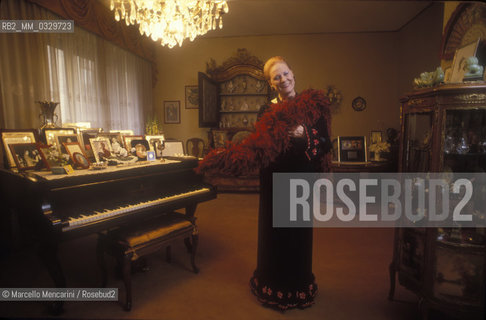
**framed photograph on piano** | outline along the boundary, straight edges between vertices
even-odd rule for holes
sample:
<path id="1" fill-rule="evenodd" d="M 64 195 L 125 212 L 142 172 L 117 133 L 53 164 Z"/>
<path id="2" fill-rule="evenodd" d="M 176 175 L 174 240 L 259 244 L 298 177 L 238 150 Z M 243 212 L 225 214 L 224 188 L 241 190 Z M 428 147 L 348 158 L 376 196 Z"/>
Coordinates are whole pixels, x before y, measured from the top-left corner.
<path id="1" fill-rule="evenodd" d="M 56 145 L 57 141 L 56 140 L 56 136 L 59 135 L 69 135 L 76 134 L 76 128 L 47 128 L 43 130 L 43 137 L 47 145 Z"/>
<path id="2" fill-rule="evenodd" d="M 146 135 L 145 138 L 147 141 L 149 145 L 150 151 L 154 151 L 157 159 L 162 157 L 162 152 L 165 146 L 164 145 L 165 138 L 164 135 Z"/>
<path id="3" fill-rule="evenodd" d="M 89 160 L 88 160 L 86 155 L 82 149 L 79 143 L 80 142 L 74 142 L 70 143 L 63 143 L 63 145 L 69 154 L 71 159 L 73 163 L 76 168 L 86 169 L 89 168 L 90 164 Z"/>
<path id="4" fill-rule="evenodd" d="M 131 150 L 131 141 L 134 140 L 140 140 L 144 139 L 144 136 L 142 135 L 127 135 L 123 136 L 123 138 L 125 147 L 129 153 Z"/>
<path id="5" fill-rule="evenodd" d="M 131 140 L 131 153 L 135 156 L 141 161 L 147 160 L 147 152 L 151 150 L 148 144 L 148 141 L 144 139 L 134 139 L 136 140 Z"/>
<path id="6" fill-rule="evenodd" d="M 111 146 L 112 144 L 112 149 L 118 148 L 124 146 L 124 142 L 123 142 L 121 134 L 116 132 L 104 132 L 98 134 L 98 137 L 105 137 L 109 139 Z"/>
<path id="7" fill-rule="evenodd" d="M 89 139 L 92 138 L 96 138 L 100 132 L 101 133 L 103 131 L 102 128 L 92 128 L 90 129 L 81 129 L 80 132 L 80 136 L 81 140 L 80 143 L 85 150 L 86 151 L 91 150 L 90 142 Z"/>
<path id="8" fill-rule="evenodd" d="M 120 134 L 121 144 L 122 142 L 122 147 L 127 148 L 127 146 L 125 144 L 125 136 L 133 136 L 134 134 L 133 130 L 110 130 L 110 133 L 116 133 Z"/>
<path id="9" fill-rule="evenodd" d="M 53 167 L 59 166 L 59 153 L 57 149 L 53 146 L 49 146 L 44 144 L 38 143 L 37 146 L 38 150 L 46 168 L 49 170 Z"/>
<path id="10" fill-rule="evenodd" d="M 63 143 L 68 143 L 79 142 L 79 136 L 76 134 L 56 134 L 55 137 L 55 144 L 60 152 L 63 154 L 68 154 L 68 152 L 65 148 Z"/>
<path id="11" fill-rule="evenodd" d="M 19 171 L 40 168 L 43 162 L 38 149 L 36 143 L 20 143 L 18 144 L 10 144 L 9 147 L 17 168 Z"/>
<path id="12" fill-rule="evenodd" d="M 90 138 L 91 149 L 92 149 L 96 162 L 99 163 L 104 161 L 112 156 L 112 153 L 111 144 L 108 138 L 104 137 L 99 137 L 95 138 Z"/>
<path id="13" fill-rule="evenodd" d="M 33 129 L 18 130 L 10 129 L 0 129 L 1 141 L 3 146 L 4 154 L 4 164 L 6 168 L 16 168 L 16 163 L 12 155 L 11 149 L 9 147 L 10 144 L 27 143 L 35 143 L 38 141 L 38 137 L 37 132 Z"/>

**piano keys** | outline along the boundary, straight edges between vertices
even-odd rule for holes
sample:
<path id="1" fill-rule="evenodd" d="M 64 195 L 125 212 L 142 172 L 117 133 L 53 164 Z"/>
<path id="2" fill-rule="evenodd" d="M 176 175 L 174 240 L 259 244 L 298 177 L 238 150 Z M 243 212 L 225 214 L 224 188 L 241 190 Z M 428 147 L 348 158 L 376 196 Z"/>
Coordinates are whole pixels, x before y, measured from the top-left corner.
<path id="1" fill-rule="evenodd" d="M 216 198 L 216 191 L 214 187 L 203 182 L 202 176 L 195 174 L 194 169 L 199 162 L 194 158 L 173 158 L 162 161 L 146 162 L 127 167 L 109 167 L 103 170 L 77 170 L 71 175 L 54 175 L 49 172 L 26 172 L 16 173 L 12 171 L 0 169 L 0 179 L 2 196 L 17 215 L 29 225 L 32 232 L 40 243 L 40 254 L 57 286 L 65 288 L 66 284 L 57 256 L 57 247 L 59 242 L 73 238 L 101 232 L 184 208 L 189 218 L 193 218 L 198 203 Z"/>

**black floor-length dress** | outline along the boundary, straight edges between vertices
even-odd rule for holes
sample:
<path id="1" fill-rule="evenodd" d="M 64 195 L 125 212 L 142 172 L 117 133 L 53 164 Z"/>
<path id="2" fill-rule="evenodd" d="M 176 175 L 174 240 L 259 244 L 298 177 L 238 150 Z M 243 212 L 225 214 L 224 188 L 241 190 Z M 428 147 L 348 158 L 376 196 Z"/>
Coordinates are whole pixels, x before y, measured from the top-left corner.
<path id="1" fill-rule="evenodd" d="M 261 169 L 260 176 L 260 195 L 258 229 L 258 244 L 257 267 L 250 281 L 250 287 L 261 303 L 284 310 L 290 308 L 303 308 L 311 305 L 317 292 L 317 286 L 312 270 L 312 254 L 313 228 L 272 228 L 272 202 L 273 197 L 272 174 L 276 172 L 321 172 L 323 158 L 330 148 L 326 119 L 322 118 L 312 127 L 304 126 L 304 138 L 291 138 L 291 145 L 288 151 L 282 154 L 267 167 Z M 263 105 L 260 114 L 271 108 Z"/>

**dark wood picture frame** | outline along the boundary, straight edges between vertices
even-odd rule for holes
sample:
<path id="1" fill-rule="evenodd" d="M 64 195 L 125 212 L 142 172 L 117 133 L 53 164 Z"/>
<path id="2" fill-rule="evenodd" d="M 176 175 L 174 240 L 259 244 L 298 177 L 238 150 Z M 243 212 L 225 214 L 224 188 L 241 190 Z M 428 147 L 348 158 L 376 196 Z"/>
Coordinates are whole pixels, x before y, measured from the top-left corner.
<path id="1" fill-rule="evenodd" d="M 37 146 L 40 155 L 44 163 L 45 167 L 49 170 L 53 167 L 59 166 L 58 160 L 56 159 L 51 159 L 50 155 L 51 153 L 51 149 L 50 151 L 51 146 L 40 143 L 38 143 Z"/>
<path id="2" fill-rule="evenodd" d="M 91 150 L 91 147 L 89 139 L 91 138 L 95 138 L 99 135 L 98 134 L 103 132 L 103 128 L 92 128 L 88 129 L 84 129 L 80 130 L 80 134 L 81 142 L 80 142 L 85 151 Z"/>
<path id="3" fill-rule="evenodd" d="M 200 72 L 198 74 L 199 102 L 199 127 L 217 127 L 219 122 L 219 112 L 218 107 L 219 103 L 218 101 L 219 97 L 218 92 L 218 84 L 204 73 Z"/>
<path id="4" fill-rule="evenodd" d="M 14 144 L 9 144 L 9 148 L 11 152 L 13 158 L 15 162 L 16 168 L 20 171 L 32 169 L 36 169 L 39 165 L 39 162 L 42 162 L 42 158 L 39 153 L 39 151 L 37 147 L 37 143 L 18 143 Z M 25 153 L 25 152 L 29 152 L 28 158 Z"/>
<path id="5" fill-rule="evenodd" d="M 338 136 L 338 162 L 357 162 L 361 163 L 363 162 L 367 162 L 367 151 L 366 140 L 365 136 Z"/>
<path id="6" fill-rule="evenodd" d="M 164 123 L 167 124 L 178 124 L 181 122 L 180 115 L 180 101 L 165 101 L 163 102 L 164 108 Z"/>

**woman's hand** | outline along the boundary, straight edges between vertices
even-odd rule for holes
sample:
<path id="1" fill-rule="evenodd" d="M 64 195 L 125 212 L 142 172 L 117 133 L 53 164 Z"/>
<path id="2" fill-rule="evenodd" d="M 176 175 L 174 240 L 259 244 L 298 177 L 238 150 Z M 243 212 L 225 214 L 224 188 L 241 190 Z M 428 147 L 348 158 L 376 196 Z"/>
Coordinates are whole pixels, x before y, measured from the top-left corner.
<path id="1" fill-rule="evenodd" d="M 288 131 L 290 137 L 299 138 L 304 136 L 304 129 L 302 125 L 299 125 L 297 126 Z"/>

